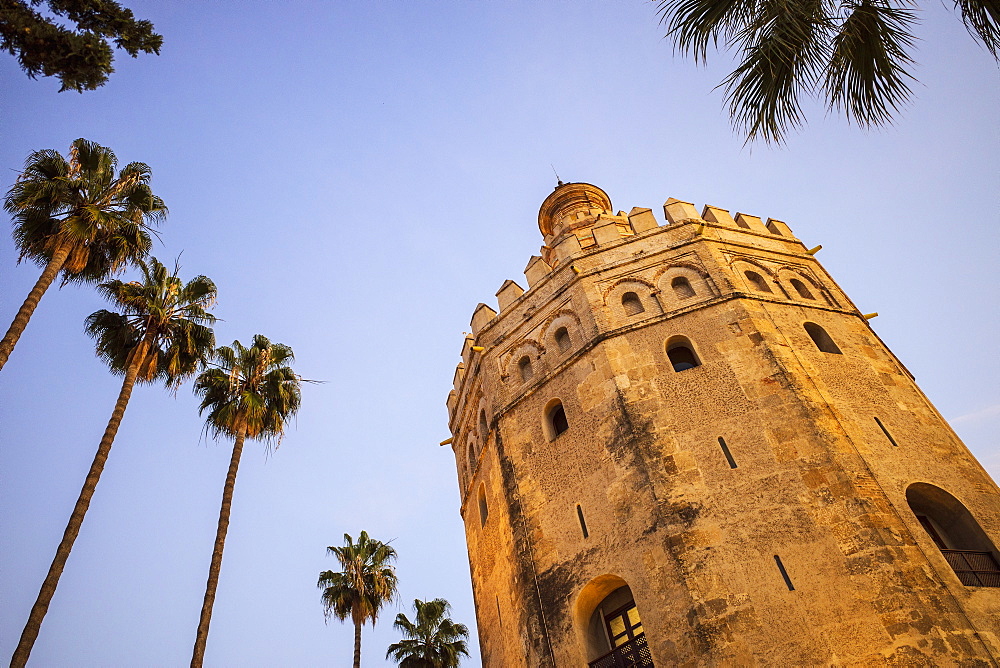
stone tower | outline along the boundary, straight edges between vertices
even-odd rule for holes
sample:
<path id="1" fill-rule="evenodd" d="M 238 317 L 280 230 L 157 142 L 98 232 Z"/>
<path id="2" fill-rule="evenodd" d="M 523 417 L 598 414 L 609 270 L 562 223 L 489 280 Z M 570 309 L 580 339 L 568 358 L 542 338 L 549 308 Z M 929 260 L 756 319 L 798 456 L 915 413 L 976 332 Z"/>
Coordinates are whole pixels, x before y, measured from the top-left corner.
<path id="1" fill-rule="evenodd" d="M 785 223 L 707 206 L 700 214 L 689 202 L 667 199 L 663 226 L 648 208 L 614 214 L 609 197 L 593 184 L 560 184 L 541 205 L 538 220 L 545 244 L 524 270 L 528 291 L 509 280 L 497 291 L 499 310 L 478 304 L 448 400 L 484 666 L 499 668 L 709 665 L 810 666 L 989 666 L 1000 660 L 1000 491 L 849 299 Z"/>

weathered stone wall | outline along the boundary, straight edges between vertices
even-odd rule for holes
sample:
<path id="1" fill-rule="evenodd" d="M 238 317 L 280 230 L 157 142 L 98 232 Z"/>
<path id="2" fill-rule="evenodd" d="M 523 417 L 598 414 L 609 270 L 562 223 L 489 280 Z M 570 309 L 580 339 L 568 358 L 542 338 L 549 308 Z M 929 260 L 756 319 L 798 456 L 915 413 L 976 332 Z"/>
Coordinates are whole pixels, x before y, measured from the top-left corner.
<path id="1" fill-rule="evenodd" d="M 549 198 L 539 219 L 547 244 L 527 268 L 528 292 L 508 281 L 498 293 L 501 313 L 478 307 L 449 405 L 483 657 L 485 666 L 582 666 L 597 657 L 587 629 L 597 602 L 625 583 L 632 590 L 656 665 L 995 665 L 1000 653 L 1000 588 L 964 587 L 907 504 L 906 488 L 921 481 L 942 488 L 964 504 L 996 546 L 1000 541 L 1000 492 L 829 275 L 783 223 L 707 207 L 701 217 L 690 204 L 669 199 L 664 208 L 670 225 L 659 227 L 647 208 L 611 215 L 608 196 L 585 184 L 569 184 Z M 669 362 L 667 346 L 685 336 L 702 364 L 676 373 Z M 555 399 L 563 405 L 570 429 L 554 438 L 544 419 Z M 842 352 L 821 352 L 803 327 L 806 322 L 820 325 Z M 634 292 L 645 310 L 630 315 L 621 299 Z M 561 349 L 555 332 L 567 330 L 571 344 Z M 524 380 L 519 362 L 528 357 L 532 376 Z M 736 468 L 728 462 L 718 439 L 724 439 Z M 748 281 L 747 271 L 758 274 L 765 286 Z M 788 574 L 791 590 L 777 567 L 777 556 Z"/>

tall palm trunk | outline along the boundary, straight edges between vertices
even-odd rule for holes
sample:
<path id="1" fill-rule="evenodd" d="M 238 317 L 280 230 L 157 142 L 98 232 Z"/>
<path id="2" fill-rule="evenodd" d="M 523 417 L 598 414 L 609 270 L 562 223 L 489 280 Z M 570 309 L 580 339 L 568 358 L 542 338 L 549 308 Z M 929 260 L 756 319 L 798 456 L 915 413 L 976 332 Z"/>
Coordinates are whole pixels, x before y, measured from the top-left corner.
<path id="1" fill-rule="evenodd" d="M 50 286 L 65 263 L 71 249 L 69 243 L 62 243 L 56 249 L 41 275 L 17 313 L 10 327 L 0 342 L 0 369 L 2 369 L 19 338 L 28 324 L 30 318 L 43 295 Z"/>
<path id="2" fill-rule="evenodd" d="M 103 471 L 114 440 L 122 420 L 144 358 L 155 332 L 149 328 L 127 369 L 120 393 L 90 469 L 53 560 L 30 614 L 10 663 L 11 668 L 21 668 L 25 666 L 72 548 L 78 535 L 92 498 Z"/>
<path id="3" fill-rule="evenodd" d="M 361 664 L 361 645 L 362 625 L 362 621 L 355 620 L 354 654 L 353 664 L 354 668 L 360 668 Z"/>
<path id="4" fill-rule="evenodd" d="M 235 439 L 231 460 L 224 488 L 214 547 L 209 572 L 207 584 L 191 662 L 191 668 L 202 668 L 207 639 L 221 567 L 223 553 L 230 517 L 233 493 L 247 428 L 241 427 Z"/>

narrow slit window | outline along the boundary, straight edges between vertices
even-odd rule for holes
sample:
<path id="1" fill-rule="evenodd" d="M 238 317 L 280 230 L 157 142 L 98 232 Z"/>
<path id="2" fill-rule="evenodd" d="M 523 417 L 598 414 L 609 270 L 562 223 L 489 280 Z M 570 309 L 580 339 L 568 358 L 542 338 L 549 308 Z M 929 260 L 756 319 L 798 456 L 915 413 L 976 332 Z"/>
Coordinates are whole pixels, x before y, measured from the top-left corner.
<path id="1" fill-rule="evenodd" d="M 622 297 L 622 305 L 626 315 L 635 315 L 644 312 L 645 308 L 637 294 L 634 292 L 625 292 Z"/>
<path id="2" fill-rule="evenodd" d="M 881 430 L 892 445 L 896 447 L 900 447 L 891 434 L 878 417 L 874 417 L 875 421 Z"/>
<path id="3" fill-rule="evenodd" d="M 696 293 L 690 282 L 686 277 L 678 276 L 671 280 L 671 286 L 676 295 L 679 299 L 685 299 L 696 296 Z"/>
<path id="4" fill-rule="evenodd" d="M 488 423 L 485 412 L 484 410 L 481 410 L 479 417 L 479 424 L 480 436 L 484 443 L 488 435 Z"/>
<path id="5" fill-rule="evenodd" d="M 726 442 L 723 437 L 719 437 L 718 440 L 719 444 L 728 463 L 730 468 L 734 469 L 738 467 L 729 448 Z"/>
<path id="6" fill-rule="evenodd" d="M 557 346 L 560 351 L 567 351 L 571 346 L 572 342 L 567 329 L 568 328 L 562 327 L 555 332 L 555 339 Z"/>
<path id="7" fill-rule="evenodd" d="M 686 338 L 682 336 L 673 338 L 668 342 L 667 349 L 667 355 L 675 372 L 679 372 L 694 368 L 701 365 L 701 363 L 694 351 L 690 341 Z"/>
<path id="8" fill-rule="evenodd" d="M 550 441 L 569 429 L 568 420 L 563 405 L 557 400 L 548 410 L 546 415 L 548 424 L 548 431 L 550 435 Z"/>
<path id="9" fill-rule="evenodd" d="M 479 489 L 478 500 L 479 509 L 481 520 L 481 526 L 485 526 L 489 513 L 485 491 L 485 486 L 481 484 Z"/>
<path id="10" fill-rule="evenodd" d="M 470 475 L 474 473 L 476 468 L 476 458 L 474 444 L 471 440 L 468 446 L 468 459 Z"/>
<path id="11" fill-rule="evenodd" d="M 842 354 L 842 352 L 826 331 L 818 324 L 807 322 L 803 326 L 818 349 L 823 352 L 834 354 Z"/>
<path id="12" fill-rule="evenodd" d="M 528 356 L 524 356 L 519 360 L 518 365 L 519 371 L 522 382 L 530 381 L 534 374 L 530 358 Z"/>
<path id="13" fill-rule="evenodd" d="M 789 591 L 794 591 L 795 588 L 779 556 L 774 554 L 774 559 L 777 567 Z"/>
<path id="14" fill-rule="evenodd" d="M 802 299 L 814 300 L 815 298 L 803 281 L 796 279 L 791 279 L 790 282 Z"/>
<path id="15" fill-rule="evenodd" d="M 752 271 L 745 271 L 744 274 L 755 290 L 767 293 L 772 293 L 772 290 L 766 281 L 759 273 Z"/>
<path id="16" fill-rule="evenodd" d="M 576 509 L 583 537 L 585 539 L 589 538 L 589 534 L 584 515 L 581 505 L 577 504 Z"/>

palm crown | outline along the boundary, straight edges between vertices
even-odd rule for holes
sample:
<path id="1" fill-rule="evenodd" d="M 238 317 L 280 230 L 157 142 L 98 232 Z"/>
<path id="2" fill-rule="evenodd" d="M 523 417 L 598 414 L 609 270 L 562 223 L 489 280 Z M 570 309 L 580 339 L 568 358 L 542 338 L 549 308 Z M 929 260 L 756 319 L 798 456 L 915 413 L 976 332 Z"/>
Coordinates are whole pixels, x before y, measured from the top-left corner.
<path id="1" fill-rule="evenodd" d="M 143 281 L 124 282 L 116 279 L 101 284 L 97 287 L 121 312 L 100 310 L 87 317 L 86 332 L 97 340 L 97 353 L 118 374 L 124 375 L 133 360 L 140 355 L 137 382 L 149 383 L 158 380 L 175 387 L 207 360 L 214 347 L 214 333 L 210 327 L 217 319 L 206 310 L 216 301 L 216 286 L 208 277 L 198 276 L 184 284 L 178 276 L 178 267 L 171 273 L 154 257 L 147 261 L 137 260 L 137 265 L 143 275 Z"/>
<path id="2" fill-rule="evenodd" d="M 151 247 L 150 228 L 165 217 L 167 210 L 162 200 L 153 194 L 149 184 L 152 173 L 146 164 L 135 162 L 128 164 L 116 176 L 117 158 L 110 149 L 81 138 L 73 141 L 68 160 L 55 150 L 40 150 L 29 155 L 19 179 L 6 195 L 3 208 L 13 216 L 15 242 L 19 250 L 19 259 L 28 258 L 44 266 L 62 249 L 69 249 L 61 268 L 64 281 L 99 281 L 146 255 Z"/>
<path id="3" fill-rule="evenodd" d="M 357 624 L 363 624 L 370 619 L 374 625 L 382 605 L 395 597 L 397 578 L 395 571 L 391 564 L 397 557 L 396 551 L 390 545 L 369 537 L 363 530 L 355 544 L 349 534 L 344 535 L 345 545 L 328 547 L 327 552 L 337 558 L 342 568 L 340 572 L 324 571 L 319 575 L 318 585 L 323 591 L 321 596 L 326 616 L 333 615 L 342 621 L 350 617 Z"/>
<path id="4" fill-rule="evenodd" d="M 459 666 L 462 656 L 468 656 L 466 639 L 470 633 L 465 625 L 453 622 L 447 615 L 450 611 L 450 604 L 441 598 L 428 601 L 415 600 L 416 622 L 411 622 L 403 612 L 398 614 L 393 626 L 404 635 L 404 639 L 389 646 L 386 656 L 391 657 L 403 668 L 454 668 Z"/>
<path id="5" fill-rule="evenodd" d="M 206 428 L 216 436 L 238 437 L 241 431 L 248 438 L 263 440 L 269 443 L 283 435 L 286 421 L 298 410 L 301 401 L 300 380 L 289 365 L 294 359 L 292 349 L 285 345 L 271 342 L 263 335 L 255 335 L 251 347 L 245 347 L 237 340 L 230 346 L 222 346 L 215 352 L 214 367 L 202 372 L 195 381 L 194 391 L 202 397 L 200 412 L 207 411 Z"/>

